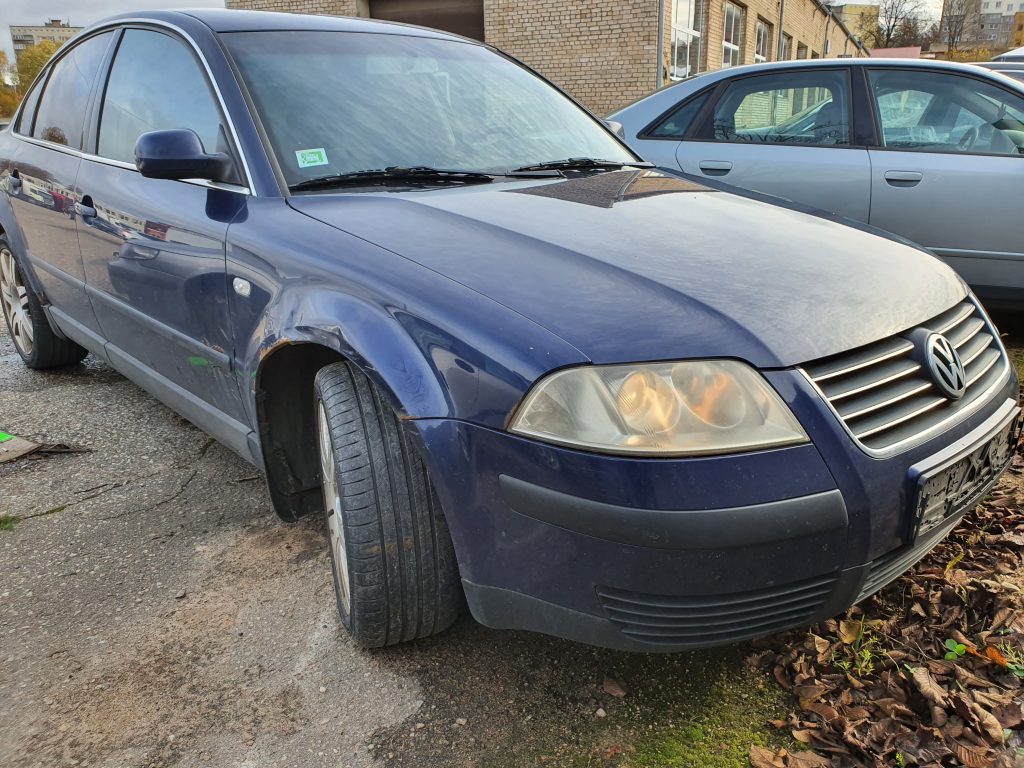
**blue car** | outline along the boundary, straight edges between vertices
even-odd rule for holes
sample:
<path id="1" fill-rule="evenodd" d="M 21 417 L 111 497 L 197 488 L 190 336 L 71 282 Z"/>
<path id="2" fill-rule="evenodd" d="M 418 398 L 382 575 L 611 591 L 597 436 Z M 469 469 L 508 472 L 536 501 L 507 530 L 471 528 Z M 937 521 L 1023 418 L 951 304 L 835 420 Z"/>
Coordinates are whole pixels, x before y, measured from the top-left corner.
<path id="1" fill-rule="evenodd" d="M 959 277 L 928 253 L 869 231 L 717 188 L 643 164 L 601 121 L 532 72 L 486 45 L 435 31 L 361 20 L 210 10 L 148 13 L 114 18 L 83 31 L 49 62 L 0 140 L 0 302 L 16 348 L 31 369 L 73 365 L 88 353 L 102 359 L 265 472 L 274 509 L 285 520 L 325 514 L 341 621 L 358 644 L 373 648 L 430 635 L 448 627 L 465 604 L 488 627 L 532 630 L 623 650 L 668 651 L 737 641 L 832 616 L 899 576 L 947 534 L 1007 468 L 1019 437 L 1018 381 L 991 322 Z"/>

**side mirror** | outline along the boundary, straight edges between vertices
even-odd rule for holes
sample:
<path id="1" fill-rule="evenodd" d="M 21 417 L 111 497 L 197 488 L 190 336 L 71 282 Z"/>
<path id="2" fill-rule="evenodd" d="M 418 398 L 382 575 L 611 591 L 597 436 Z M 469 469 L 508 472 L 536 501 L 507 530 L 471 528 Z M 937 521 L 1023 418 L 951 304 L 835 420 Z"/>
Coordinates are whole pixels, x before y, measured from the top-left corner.
<path id="1" fill-rule="evenodd" d="M 603 121 L 607 128 L 625 142 L 626 138 L 623 125 L 617 121 L 609 120 L 603 120 Z"/>
<path id="2" fill-rule="evenodd" d="M 190 129 L 172 129 L 145 133 L 138 138 L 134 151 L 137 170 L 145 177 L 164 179 L 201 179 L 213 181 L 227 181 L 231 175 L 232 163 L 229 157 L 222 153 L 210 154 L 206 152 L 198 135 Z"/>

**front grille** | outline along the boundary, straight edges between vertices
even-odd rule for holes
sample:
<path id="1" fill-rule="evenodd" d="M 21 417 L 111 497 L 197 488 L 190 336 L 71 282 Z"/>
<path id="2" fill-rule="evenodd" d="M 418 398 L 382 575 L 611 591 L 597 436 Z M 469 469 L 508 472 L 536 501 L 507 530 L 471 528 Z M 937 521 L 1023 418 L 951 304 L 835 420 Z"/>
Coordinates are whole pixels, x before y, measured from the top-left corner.
<path id="1" fill-rule="evenodd" d="M 808 364 L 803 368 L 855 439 L 872 451 L 889 451 L 909 443 L 947 422 L 967 414 L 1005 374 L 1008 364 L 994 331 L 977 307 L 970 301 L 964 301 L 921 326 L 946 336 L 957 350 L 966 368 L 967 390 L 959 401 L 951 401 L 940 393 L 924 367 L 914 357 L 914 344 L 907 338 L 916 328 L 870 345 Z"/>
<path id="2" fill-rule="evenodd" d="M 687 597 L 646 594 L 599 586 L 596 592 L 606 613 L 625 635 L 643 642 L 677 647 L 700 646 L 739 641 L 810 622 L 820 610 L 836 584 L 835 575 L 754 591 L 713 596 Z"/>

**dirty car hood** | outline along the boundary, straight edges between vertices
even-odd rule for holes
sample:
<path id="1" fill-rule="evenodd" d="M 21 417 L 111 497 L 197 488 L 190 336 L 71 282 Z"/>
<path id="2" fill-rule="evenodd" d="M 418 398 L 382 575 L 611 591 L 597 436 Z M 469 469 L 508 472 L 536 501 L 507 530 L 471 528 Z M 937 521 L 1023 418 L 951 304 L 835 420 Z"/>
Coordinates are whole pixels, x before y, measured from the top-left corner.
<path id="1" fill-rule="evenodd" d="M 572 344 L 595 363 L 706 357 L 736 357 L 765 368 L 789 366 L 854 348 L 914 326 L 944 311 L 966 295 L 962 283 L 948 267 L 922 251 L 822 218 L 709 189 L 686 179 L 650 171 L 626 170 L 571 179 L 503 183 L 447 189 L 294 196 L 288 202 L 299 211 L 390 250 L 446 276 L 535 321 Z"/>

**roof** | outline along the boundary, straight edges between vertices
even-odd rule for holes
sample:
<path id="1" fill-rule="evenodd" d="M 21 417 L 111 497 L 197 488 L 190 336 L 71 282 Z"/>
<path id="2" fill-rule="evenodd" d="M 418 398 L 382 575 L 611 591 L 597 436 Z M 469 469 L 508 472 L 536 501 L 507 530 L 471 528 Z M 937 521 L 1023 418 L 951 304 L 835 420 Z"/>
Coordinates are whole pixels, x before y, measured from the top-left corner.
<path id="1" fill-rule="evenodd" d="M 994 57 L 994 61 L 1019 61 L 1024 60 L 1024 47 L 1023 47 L 1008 51 L 998 56 Z"/>
<path id="2" fill-rule="evenodd" d="M 478 43 L 459 36 L 428 28 L 392 22 L 346 17 L 299 14 L 263 11 L 237 10 L 209 8 L 198 8 L 126 13 L 103 20 L 100 24 L 129 19 L 152 19 L 156 21 L 172 21 L 176 17 L 191 17 L 210 27 L 215 32 L 272 31 L 335 31 L 391 34 L 457 40 Z"/>
<path id="3" fill-rule="evenodd" d="M 875 58 L 917 59 L 921 56 L 922 46 L 911 46 L 907 47 L 883 48 L 869 50 L 870 57 Z"/>

